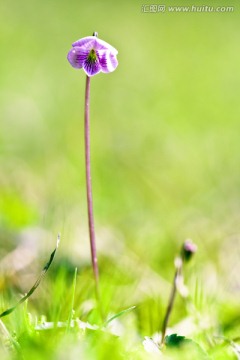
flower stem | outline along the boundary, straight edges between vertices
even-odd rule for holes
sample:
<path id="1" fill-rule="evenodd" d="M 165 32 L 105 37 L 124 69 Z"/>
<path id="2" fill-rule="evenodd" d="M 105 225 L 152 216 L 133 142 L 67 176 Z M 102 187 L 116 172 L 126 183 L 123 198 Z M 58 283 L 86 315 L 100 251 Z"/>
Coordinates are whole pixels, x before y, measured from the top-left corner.
<path id="1" fill-rule="evenodd" d="M 183 278 L 182 274 L 183 270 L 183 265 L 191 259 L 193 255 L 197 250 L 197 246 L 189 239 L 183 243 L 179 256 L 175 259 L 175 272 L 173 281 L 172 288 L 168 304 L 162 326 L 162 334 L 160 346 L 164 346 L 165 337 L 168 323 L 173 306 L 177 290 L 180 291 L 181 287 L 182 288 L 181 292 L 182 296 L 186 297 L 186 290 L 184 290 L 184 295 L 183 294 L 183 289 L 184 289 L 183 282 Z M 182 284 L 181 286 L 180 288 L 180 284 Z"/>
<path id="2" fill-rule="evenodd" d="M 100 308 L 100 303 L 99 280 L 99 273 L 97 256 L 95 236 L 94 222 L 93 205 L 92 191 L 91 178 L 91 171 L 90 148 L 90 77 L 88 76 L 86 77 L 85 100 L 85 112 L 84 116 L 85 120 L 85 155 L 86 177 L 87 203 L 88 211 L 88 216 L 89 232 L 91 252 L 92 265 L 94 276 L 95 282 L 95 286 L 96 298 Z"/>
<path id="3" fill-rule="evenodd" d="M 162 329 L 161 344 L 159 345 L 163 346 L 165 338 L 167 328 L 171 312 L 173 307 L 176 294 L 177 290 L 177 286 L 179 278 L 181 275 L 183 263 L 183 259 L 181 257 L 177 259 L 177 264 L 175 264 L 175 268 L 176 268 L 173 281 L 172 288 L 165 316 L 163 322 Z"/>

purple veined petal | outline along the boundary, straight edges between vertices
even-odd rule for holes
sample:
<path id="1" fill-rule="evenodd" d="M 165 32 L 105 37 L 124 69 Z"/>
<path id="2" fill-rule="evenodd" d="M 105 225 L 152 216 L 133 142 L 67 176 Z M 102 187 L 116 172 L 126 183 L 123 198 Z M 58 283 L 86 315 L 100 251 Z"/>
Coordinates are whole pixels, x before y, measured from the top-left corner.
<path id="1" fill-rule="evenodd" d="M 118 51 L 116 49 L 106 42 L 100 39 L 95 36 L 90 36 L 78 40 L 72 44 L 73 48 L 77 46 L 87 50 L 91 50 L 92 48 L 96 50 L 108 50 L 117 55 L 118 53 Z"/>
<path id="2" fill-rule="evenodd" d="M 95 45 L 95 50 L 105 50 L 103 49 L 110 51 L 117 56 L 118 52 L 116 49 L 106 42 L 102 40 L 95 37 L 95 42 L 94 47 Z"/>
<path id="3" fill-rule="evenodd" d="M 118 65 L 118 61 L 115 54 L 110 51 L 98 50 L 100 51 L 97 51 L 98 56 L 100 65 L 101 67 L 101 71 L 104 73 L 108 73 L 114 71 Z"/>
<path id="4" fill-rule="evenodd" d="M 101 71 L 101 68 L 100 64 L 98 60 L 94 62 L 92 62 L 87 59 L 86 60 L 83 65 L 83 68 L 85 72 L 89 77 L 90 75 L 90 77 L 95 75 Z"/>
<path id="5" fill-rule="evenodd" d="M 74 68 L 78 69 L 82 68 L 84 63 L 87 59 L 89 52 L 87 51 L 82 50 L 84 49 L 77 47 L 73 47 L 69 52 L 67 56 L 67 58 L 69 62 Z"/>
<path id="6" fill-rule="evenodd" d="M 81 48 L 89 50 L 94 47 L 95 42 L 96 38 L 95 36 L 89 36 L 78 40 L 71 45 L 74 47 L 83 47 Z"/>

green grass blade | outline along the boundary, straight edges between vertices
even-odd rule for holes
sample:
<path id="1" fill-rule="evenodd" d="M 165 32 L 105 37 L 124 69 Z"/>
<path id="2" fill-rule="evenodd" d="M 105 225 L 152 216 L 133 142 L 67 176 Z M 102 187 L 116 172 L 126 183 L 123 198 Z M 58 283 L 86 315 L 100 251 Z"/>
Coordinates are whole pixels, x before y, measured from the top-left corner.
<path id="1" fill-rule="evenodd" d="M 106 326 L 115 319 L 131 311 L 136 308 L 136 306 L 132 306 L 132 307 L 126 309 L 114 315 L 110 318 L 104 323 L 104 326 Z"/>
<path id="2" fill-rule="evenodd" d="M 60 235 L 58 234 L 56 247 L 55 248 L 53 252 L 51 253 L 50 258 L 46 265 L 44 267 L 40 275 L 37 280 L 32 287 L 27 293 L 17 304 L 10 308 L 4 311 L 0 314 L 0 318 L 1 318 L 10 314 L 21 304 L 27 300 L 34 292 L 40 284 L 42 280 L 49 268 L 52 263 L 60 241 Z"/>
<path id="3" fill-rule="evenodd" d="M 67 330 L 68 332 L 71 326 L 71 322 L 73 317 L 74 306 L 74 303 L 76 287 L 77 272 L 77 268 L 76 266 L 73 279 L 72 292 L 71 306 L 69 315 L 67 327 Z"/>

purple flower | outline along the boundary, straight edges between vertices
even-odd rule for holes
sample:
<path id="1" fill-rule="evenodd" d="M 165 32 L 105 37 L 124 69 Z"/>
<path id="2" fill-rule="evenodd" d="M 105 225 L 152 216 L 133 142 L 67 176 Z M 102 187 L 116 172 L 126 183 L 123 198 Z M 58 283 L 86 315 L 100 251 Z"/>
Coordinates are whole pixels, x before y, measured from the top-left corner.
<path id="1" fill-rule="evenodd" d="M 113 47 L 104 41 L 99 39 L 95 36 L 88 36 L 77 41 L 72 44 L 73 48 L 69 52 L 67 58 L 70 63 L 74 68 L 79 69 L 83 68 L 83 69 L 88 76 L 94 76 L 100 72 L 107 73 L 114 71 L 118 65 L 118 61 L 116 57 L 118 51 Z"/>

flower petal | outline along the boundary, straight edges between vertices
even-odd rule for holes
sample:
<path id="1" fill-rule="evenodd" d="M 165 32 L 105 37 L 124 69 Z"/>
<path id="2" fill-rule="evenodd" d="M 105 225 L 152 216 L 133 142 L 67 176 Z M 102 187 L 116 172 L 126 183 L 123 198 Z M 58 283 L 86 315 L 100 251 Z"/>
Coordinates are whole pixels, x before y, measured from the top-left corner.
<path id="1" fill-rule="evenodd" d="M 118 52 L 116 49 L 106 42 L 102 40 L 95 37 L 95 50 L 102 50 L 104 49 L 110 51 L 117 56 Z"/>
<path id="2" fill-rule="evenodd" d="M 114 71 L 118 65 L 118 61 L 116 57 L 116 54 L 109 51 L 99 50 L 101 51 L 97 51 L 98 56 L 100 65 L 101 67 L 101 71 L 104 73 L 108 73 Z"/>
<path id="3" fill-rule="evenodd" d="M 74 68 L 78 69 L 82 68 L 84 63 L 87 59 L 88 55 L 88 51 L 85 50 L 85 52 L 82 48 L 78 47 L 73 47 L 69 52 L 67 58 L 69 62 Z"/>
<path id="4" fill-rule="evenodd" d="M 108 50 L 117 55 L 118 53 L 118 51 L 116 49 L 106 42 L 100 39 L 95 36 L 89 36 L 78 40 L 72 44 L 73 47 L 77 47 L 75 46 L 81 47 L 84 49 L 91 50 L 92 48 L 96 50 L 104 50 L 102 49 Z"/>
<path id="5" fill-rule="evenodd" d="M 84 62 L 83 67 L 83 68 L 85 72 L 89 77 L 90 75 L 90 77 L 95 75 L 101 71 L 101 67 L 99 61 L 97 60 L 94 62 L 89 61 L 89 59 L 88 59 Z"/>
<path id="6" fill-rule="evenodd" d="M 81 48 L 89 50 L 94 47 L 95 42 L 96 38 L 95 36 L 88 36 L 90 37 L 85 37 L 81 39 L 78 40 L 71 45 L 74 47 L 83 47 Z"/>

